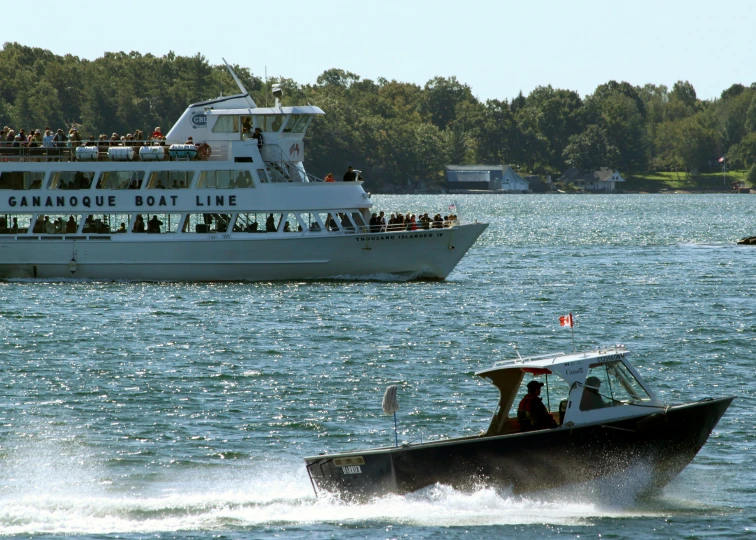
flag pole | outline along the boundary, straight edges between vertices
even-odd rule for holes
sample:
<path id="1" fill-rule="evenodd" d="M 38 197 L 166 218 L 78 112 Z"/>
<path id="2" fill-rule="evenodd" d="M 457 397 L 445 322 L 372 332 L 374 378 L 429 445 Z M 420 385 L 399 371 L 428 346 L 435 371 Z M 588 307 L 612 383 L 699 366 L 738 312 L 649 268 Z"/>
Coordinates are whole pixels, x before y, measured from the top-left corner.
<path id="1" fill-rule="evenodd" d="M 572 313 L 570 313 L 569 316 L 570 320 L 570 324 L 572 339 L 573 349 L 573 353 L 577 352 L 576 351 L 574 336 L 574 321 Z"/>

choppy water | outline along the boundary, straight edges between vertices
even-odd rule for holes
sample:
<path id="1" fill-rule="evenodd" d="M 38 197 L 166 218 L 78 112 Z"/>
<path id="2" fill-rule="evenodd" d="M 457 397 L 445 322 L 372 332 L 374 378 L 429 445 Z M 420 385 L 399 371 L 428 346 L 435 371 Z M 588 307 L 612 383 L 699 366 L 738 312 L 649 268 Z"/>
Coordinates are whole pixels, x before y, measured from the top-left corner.
<path id="1" fill-rule="evenodd" d="M 0 535 L 23 537 L 61 535 L 84 538 L 365 538 L 524 538 L 565 536 L 579 538 L 745 538 L 755 534 L 756 452 L 753 448 L 756 315 L 754 298 L 756 247 L 735 247 L 736 238 L 756 233 L 756 197 L 728 195 L 622 196 L 456 196 L 459 214 L 492 223 L 446 283 L 335 281 L 266 284 L 0 283 Z M 314 497 L 301 457 L 319 452 L 390 443 L 393 424 L 380 409 L 385 386 L 399 384 L 401 439 L 412 440 L 476 433 L 485 427 L 495 404 L 495 390 L 474 379 L 473 372 L 519 349 L 524 354 L 571 349 L 570 333 L 558 327 L 558 316 L 571 311 L 577 316 L 576 340 L 582 347 L 625 343 L 644 377 L 670 402 L 733 394 L 739 396 L 692 465 L 656 499 L 638 501 L 632 495 L 648 471 L 591 485 L 521 497 L 487 488 L 465 494 L 440 485 L 405 497 L 394 496 L 358 505 Z M 452 198 L 437 196 L 373 197 L 383 210 L 444 210 Z"/>

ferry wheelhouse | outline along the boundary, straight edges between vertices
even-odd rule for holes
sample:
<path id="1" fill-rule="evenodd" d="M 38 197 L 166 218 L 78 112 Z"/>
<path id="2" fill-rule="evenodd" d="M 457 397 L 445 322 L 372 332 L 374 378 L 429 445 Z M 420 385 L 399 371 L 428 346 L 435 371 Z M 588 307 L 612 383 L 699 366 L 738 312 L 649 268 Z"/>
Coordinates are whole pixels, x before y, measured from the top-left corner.
<path id="1" fill-rule="evenodd" d="M 37 148 L 0 147 L 0 278 L 202 281 L 308 279 L 389 275 L 413 279 L 445 279 L 488 225 L 451 221 L 438 228 L 395 230 L 370 226 L 372 202 L 360 179 L 348 182 L 326 182 L 304 170 L 306 128 L 324 111 L 315 106 L 282 106 L 277 97 L 273 107 L 258 107 L 232 72 L 242 93 L 190 105 L 160 144 L 125 146 L 92 146 Z"/>

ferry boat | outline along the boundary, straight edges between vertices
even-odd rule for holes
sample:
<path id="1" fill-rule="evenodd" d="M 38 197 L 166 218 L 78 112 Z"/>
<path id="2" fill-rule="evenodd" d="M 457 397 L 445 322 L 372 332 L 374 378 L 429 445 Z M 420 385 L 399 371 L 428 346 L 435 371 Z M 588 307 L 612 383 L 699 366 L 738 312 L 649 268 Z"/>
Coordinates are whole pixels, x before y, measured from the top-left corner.
<path id="1" fill-rule="evenodd" d="M 325 112 L 315 106 L 282 106 L 277 89 L 274 107 L 258 107 L 229 66 L 241 93 L 190 105 L 162 140 L 141 144 L 128 141 L 111 146 L 108 141 L 86 141 L 76 147 L 0 147 L 0 279 L 14 278 L 191 281 L 320 279 L 329 277 L 394 276 L 404 279 L 445 279 L 488 225 L 484 223 L 462 223 L 453 218 L 435 226 L 390 228 L 370 225 L 373 204 L 358 174 L 354 181 L 325 182 L 304 169 L 305 134 L 312 121 Z"/>
<path id="2" fill-rule="evenodd" d="M 438 483 L 463 489 L 485 485 L 511 489 L 516 493 L 533 492 L 627 473 L 636 466 L 645 467 L 649 474 L 644 493 L 657 492 L 682 471 L 702 447 L 735 396 L 710 399 L 675 405 L 662 403 L 628 360 L 629 352 L 622 346 L 571 354 L 559 353 L 501 361 L 475 374 L 491 382 L 499 391 L 498 404 L 488 427 L 480 435 L 318 455 L 305 458 L 307 470 L 316 493 L 332 492 L 348 498 L 363 499 L 390 493 L 405 494 Z M 543 421 L 538 424 L 520 407 L 521 399 L 533 392 L 545 406 Z"/>

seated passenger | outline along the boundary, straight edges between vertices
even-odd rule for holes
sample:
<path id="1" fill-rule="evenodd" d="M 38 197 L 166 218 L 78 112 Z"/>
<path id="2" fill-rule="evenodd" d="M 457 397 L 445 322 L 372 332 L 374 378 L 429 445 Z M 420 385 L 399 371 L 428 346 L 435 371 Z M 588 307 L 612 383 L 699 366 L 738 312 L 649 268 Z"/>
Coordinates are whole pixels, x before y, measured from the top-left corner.
<path id="1" fill-rule="evenodd" d="M 520 402 L 518 408 L 518 419 L 520 423 L 521 431 L 526 431 L 546 429 L 557 427 L 556 422 L 543 403 L 540 397 L 541 388 L 545 384 L 538 381 L 534 380 L 527 384 L 528 393 Z"/>
<path id="2" fill-rule="evenodd" d="M 12 219 L 11 233 L 18 233 L 19 231 L 19 229 L 17 219 L 18 218 L 14 217 Z"/>
<path id="3" fill-rule="evenodd" d="M 286 220 L 284 226 L 284 232 L 291 232 L 289 222 L 290 221 Z"/>
<path id="4" fill-rule="evenodd" d="M 601 382 L 599 378 L 595 376 L 590 376 L 586 378 L 585 384 L 580 403 L 580 410 L 590 410 L 602 408 L 610 406 L 607 402 L 605 402 L 599 393 L 599 389 Z"/>
<path id="5" fill-rule="evenodd" d="M 116 232 L 119 233 L 125 233 L 127 232 L 126 228 L 126 224 L 123 222 L 121 222 L 120 226 Z"/>
<path id="6" fill-rule="evenodd" d="M 77 232 L 77 225 L 75 220 L 73 216 L 70 216 L 66 224 L 66 233 L 69 234 L 73 234 Z"/>
<path id="7" fill-rule="evenodd" d="M 324 180 L 324 182 L 335 182 L 335 180 L 332 173 L 329 172 L 325 177 Z"/>

